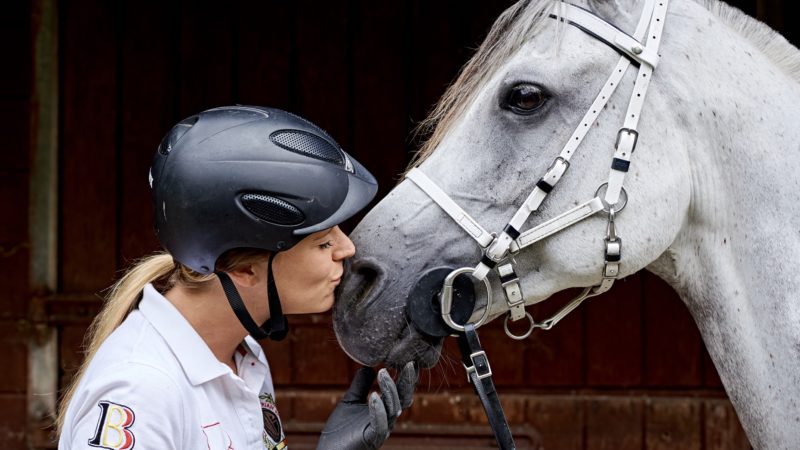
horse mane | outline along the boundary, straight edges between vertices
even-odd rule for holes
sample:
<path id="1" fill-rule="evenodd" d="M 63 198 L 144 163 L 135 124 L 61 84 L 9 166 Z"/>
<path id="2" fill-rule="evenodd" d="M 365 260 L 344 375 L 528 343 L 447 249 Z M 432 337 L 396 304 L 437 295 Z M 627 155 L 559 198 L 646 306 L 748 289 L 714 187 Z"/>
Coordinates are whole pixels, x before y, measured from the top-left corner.
<path id="1" fill-rule="evenodd" d="M 477 87 L 485 83 L 498 67 L 524 45 L 534 34 L 554 4 L 561 0 L 520 0 L 502 13 L 490 28 L 487 36 L 474 55 L 463 67 L 455 80 L 448 88 L 428 116 L 417 125 L 414 136 L 422 136 L 424 140 L 421 147 L 408 166 L 408 170 L 419 165 L 431 154 L 477 94 Z M 735 8 L 717 0 L 694 0 L 759 49 L 793 80 L 800 83 L 800 51 L 782 36 L 765 24 Z"/>
<path id="2" fill-rule="evenodd" d="M 520 0 L 502 13 L 491 27 L 486 37 L 470 60 L 464 65 L 455 81 L 449 86 L 437 104 L 429 114 L 416 128 L 414 134 L 426 138 L 421 148 L 414 157 L 409 166 L 409 170 L 426 159 L 438 145 L 453 123 L 473 101 L 479 86 L 486 82 L 498 67 L 524 45 L 534 34 L 545 15 L 558 0 Z"/>

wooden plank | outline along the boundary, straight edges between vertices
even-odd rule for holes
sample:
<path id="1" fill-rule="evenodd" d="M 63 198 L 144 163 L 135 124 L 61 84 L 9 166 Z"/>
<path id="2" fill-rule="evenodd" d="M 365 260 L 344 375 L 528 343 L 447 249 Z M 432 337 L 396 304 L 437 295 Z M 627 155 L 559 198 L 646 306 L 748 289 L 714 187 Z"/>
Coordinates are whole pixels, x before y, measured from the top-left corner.
<path id="1" fill-rule="evenodd" d="M 795 26 L 787 25 L 784 21 L 784 26 L 778 29 L 777 30 L 790 42 L 796 47 L 800 46 L 800 30 Z M 784 1 L 781 2 L 782 11 L 782 16 L 786 18 L 795 18 L 800 17 L 800 4 L 795 1 Z M 793 24 L 795 20 L 790 20 L 788 24 Z M 767 23 L 774 27 L 771 21 Z"/>
<path id="2" fill-rule="evenodd" d="M 539 431 L 544 449 L 571 449 L 578 450 L 584 448 L 584 440 L 583 431 L 585 423 L 584 400 L 577 396 L 541 396 L 531 396 L 527 402 L 527 422 Z"/>
<path id="3" fill-rule="evenodd" d="M 77 324 L 64 326 L 59 329 L 59 366 L 62 374 L 59 385 L 62 389 L 70 382 L 84 360 L 83 346 L 84 339 L 89 323 Z"/>
<path id="4" fill-rule="evenodd" d="M 525 385 L 525 362 L 526 355 L 523 343 L 510 339 L 505 333 L 502 326 L 503 319 L 500 318 L 480 329 L 480 337 L 481 343 L 488 356 L 493 373 L 494 382 L 499 388 L 514 387 L 521 387 Z M 461 376 L 466 377 L 462 368 Z"/>
<path id="5" fill-rule="evenodd" d="M 411 69 L 409 74 L 410 92 L 410 116 L 413 121 L 418 122 L 424 119 L 450 83 L 455 80 L 459 70 L 474 52 L 469 49 L 473 39 L 467 29 L 469 21 L 461 2 L 454 0 L 432 2 L 411 1 L 409 32 L 410 39 L 408 43 L 410 56 L 408 62 Z"/>
<path id="6" fill-rule="evenodd" d="M 651 398 L 646 401 L 645 447 L 649 450 L 700 450 L 702 446 L 701 433 L 702 429 L 701 416 L 702 404 L 700 400 L 691 398 Z"/>
<path id="7" fill-rule="evenodd" d="M 591 299 L 587 302 L 586 343 L 587 367 L 587 384 L 593 386 L 636 386 L 642 382 L 642 360 L 641 281 L 640 275 L 636 274 L 617 282 L 611 291 L 599 297 Z"/>
<path id="8" fill-rule="evenodd" d="M 0 168 L 0 196 L 3 200 L 3 206 L 8 212 L 0 223 L 0 270 L 3 275 L 3 288 L 0 294 L 0 319 L 5 320 L 22 319 L 27 317 L 29 303 L 29 277 L 30 245 L 28 231 L 28 214 L 26 214 L 28 206 L 28 170 L 7 170 Z M 0 382 L 0 393 L 4 387 Z M 16 326 L 11 328 L 16 331 Z"/>
<path id="9" fill-rule="evenodd" d="M 0 448 L 7 449 L 28 449 L 26 439 L 26 399 L 24 394 L 0 394 Z"/>
<path id="10" fill-rule="evenodd" d="M 258 0 L 245 0 L 240 3 L 237 19 L 237 45 L 235 50 L 237 66 L 237 90 L 234 94 L 238 103 L 274 107 L 287 110 L 293 109 L 291 96 L 293 83 L 291 75 L 292 65 L 296 63 L 293 51 L 293 30 L 292 26 L 297 11 L 291 2 L 266 2 Z M 265 26 L 265 20 L 269 21 L 269 26 Z"/>
<path id="11" fill-rule="evenodd" d="M 348 386 L 351 380 L 349 359 L 338 345 L 333 330 L 328 327 L 316 326 L 298 326 L 293 328 L 292 352 L 293 356 L 292 385 L 318 385 L 325 386 L 338 385 L 343 387 Z"/>
<path id="12" fill-rule="evenodd" d="M 175 56 L 172 52 L 177 38 L 173 25 L 177 19 L 177 10 L 173 7 L 164 7 L 161 2 L 148 1 L 144 2 L 127 2 L 122 5 L 124 22 L 121 45 L 124 61 L 120 68 L 121 90 L 121 134 L 118 167 L 120 192 L 119 215 L 119 236 L 117 262 L 118 269 L 124 269 L 135 260 L 160 248 L 153 229 L 152 206 L 148 178 L 148 172 L 156 149 L 162 138 L 178 119 L 175 108 L 177 95 L 175 88 L 177 77 L 173 70 Z M 163 11 L 159 14 L 153 14 L 153 11 Z"/>
<path id="13" fill-rule="evenodd" d="M 349 22 L 347 8 L 336 2 L 320 2 L 309 0 L 303 0 L 295 3 L 298 10 L 294 25 L 294 37 L 297 65 L 292 75 L 296 80 L 296 88 L 292 93 L 296 113 L 310 120 L 325 130 L 345 149 L 351 148 L 351 128 L 349 112 L 352 104 L 350 94 L 355 87 L 351 85 L 349 44 Z"/>
<path id="14" fill-rule="evenodd" d="M 28 98 L 19 99 L 0 99 L 0 121 L 3 125 L 4 133 L 4 143 L 3 148 L 0 152 L 0 170 L 20 172 L 28 170 L 30 165 L 28 148 L 30 143 L 29 134 L 30 104 Z"/>
<path id="15" fill-rule="evenodd" d="M 421 370 L 418 390 L 425 392 L 439 392 L 445 389 L 452 389 L 461 388 L 469 386 L 461 361 L 460 353 L 455 339 L 447 338 L 444 343 L 438 363 L 433 368 Z"/>
<path id="16" fill-rule="evenodd" d="M 27 387 L 27 344 L 28 334 L 30 331 L 27 323 L 20 321 L 9 321 L 5 320 L 0 322 L 0 347 L 3 351 L 3 356 L 4 368 L 0 373 L 0 394 L 24 394 Z"/>
<path id="17" fill-rule="evenodd" d="M 467 44 L 472 48 L 478 48 L 490 30 L 491 26 L 504 10 L 505 10 L 517 2 L 513 0 L 507 0 L 488 2 L 480 0 L 471 0 L 464 3 L 464 7 L 467 11 L 466 17 L 469 22 L 469 36 L 470 42 Z"/>
<path id="18" fill-rule="evenodd" d="M 704 387 L 720 390 L 724 389 L 721 379 L 711 358 L 707 351 L 707 349 L 704 345 L 702 349 L 703 383 Z"/>
<path id="19" fill-rule="evenodd" d="M 27 100 L 30 93 L 31 79 L 31 57 L 32 53 L 31 30 L 31 2 L 12 2 L 5 6 L 0 17 L 0 52 L 3 56 L 5 70 L 0 71 L 0 99 L 4 100 L 17 99 L 23 99 Z M 7 123 L 4 123 L 4 130 L 16 130 L 7 127 Z M 27 127 L 18 130 L 25 132 Z M 28 119 L 25 114 L 22 119 Z"/>
<path id="20" fill-rule="evenodd" d="M 408 26 L 407 5 L 402 2 L 381 2 L 357 1 L 356 8 L 357 16 L 352 19 L 353 47 L 352 81 L 355 87 L 352 93 L 352 140 L 348 151 L 375 175 L 379 182 L 377 198 L 381 198 L 396 185 L 398 174 L 403 171 L 407 157 L 405 144 L 409 126 L 407 103 L 410 92 L 407 83 L 407 38 L 405 31 Z"/>
<path id="21" fill-rule="evenodd" d="M 292 363 L 294 355 L 292 351 L 292 343 L 296 338 L 291 330 L 289 334 L 283 341 L 273 341 L 268 339 L 260 341 L 266 357 L 268 361 L 274 385 L 288 385 L 291 383 Z M 290 330 L 295 325 L 290 321 Z"/>
<path id="22" fill-rule="evenodd" d="M 670 286 L 652 274 L 642 273 L 644 296 L 644 382 L 647 386 L 658 387 L 700 387 L 702 383 L 702 345 L 699 331 L 686 307 Z"/>
<path id="23" fill-rule="evenodd" d="M 64 292 L 95 292 L 108 286 L 115 277 L 116 245 L 116 160 L 117 90 L 116 3 L 97 0 L 60 4 L 62 21 L 61 47 L 63 52 L 62 109 L 62 151 L 60 159 L 62 165 L 61 196 L 61 279 Z"/>
<path id="24" fill-rule="evenodd" d="M 643 445 L 643 401 L 639 398 L 632 398 L 597 397 L 587 400 L 586 409 L 586 450 L 621 450 L 630 449 L 640 450 Z"/>
<path id="25" fill-rule="evenodd" d="M 537 330 L 527 340 L 523 341 L 527 347 L 524 360 L 526 383 L 530 386 L 582 386 L 584 382 L 585 364 L 585 350 L 583 346 L 584 326 L 586 310 L 585 304 L 563 319 L 551 330 Z M 554 314 L 574 297 L 580 290 L 573 289 L 556 294 L 549 299 L 532 307 L 528 310 L 537 321 L 542 321 Z"/>
<path id="26" fill-rule="evenodd" d="M 323 391 L 319 392 L 297 391 L 289 389 L 286 393 L 277 392 L 279 404 L 280 412 L 282 420 L 290 420 L 294 419 L 306 422 L 315 422 L 324 424 L 344 394 L 344 391 Z M 291 403 L 288 409 L 284 410 L 284 404 Z"/>
<path id="27" fill-rule="evenodd" d="M 748 440 L 733 408 L 728 400 L 718 399 L 710 399 L 705 401 L 704 405 L 704 442 L 706 450 L 735 450 L 739 449 L 744 450 L 751 448 Z"/>
<path id="28" fill-rule="evenodd" d="M 183 118 L 207 109 L 233 103 L 234 38 L 235 8 L 223 7 L 214 2 L 198 2 L 182 0 L 178 12 L 180 34 L 177 73 L 177 88 L 179 92 L 179 116 Z"/>
<path id="29" fill-rule="evenodd" d="M 28 240 L 28 216 L 25 212 L 28 204 L 28 180 L 29 172 L 25 170 L 6 170 L 0 166 L 0 196 L 3 200 L 3 207 L 7 211 L 0 223 L 0 243 L 4 248 L 8 247 L 10 252 L 10 247 L 18 245 L 25 245 Z M 27 279 L 19 281 L 27 283 Z"/>
<path id="30" fill-rule="evenodd" d="M 469 417 L 467 404 L 472 401 L 474 394 L 469 391 L 448 392 L 443 390 L 435 394 L 429 393 L 416 393 L 414 403 L 408 412 L 408 417 L 403 419 L 419 423 L 434 424 L 443 424 L 466 423 Z"/>
<path id="31" fill-rule="evenodd" d="M 3 275 L 3 288 L 0 294 L 0 320 L 20 320 L 27 317 L 28 313 L 30 291 L 28 285 L 30 261 L 30 247 L 26 241 L 16 241 L 0 239 L 0 271 Z M 16 206 L 25 209 L 24 202 Z"/>

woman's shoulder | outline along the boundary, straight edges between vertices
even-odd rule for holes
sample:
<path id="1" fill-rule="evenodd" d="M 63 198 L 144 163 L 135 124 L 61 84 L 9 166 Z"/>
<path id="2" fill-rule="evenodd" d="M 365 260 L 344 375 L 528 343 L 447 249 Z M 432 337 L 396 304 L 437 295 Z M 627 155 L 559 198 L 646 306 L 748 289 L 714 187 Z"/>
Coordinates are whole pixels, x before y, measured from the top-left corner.
<path id="1" fill-rule="evenodd" d="M 114 439 L 121 441 L 123 435 L 130 436 L 132 444 L 134 438 L 149 436 L 148 440 L 162 443 L 168 448 L 178 448 L 176 439 L 182 439 L 184 423 L 187 419 L 187 408 L 184 404 L 185 396 L 181 385 L 163 368 L 131 359 L 125 359 L 111 364 L 91 366 L 82 379 L 68 406 L 64 435 L 61 440 L 66 443 L 75 440 L 85 443 L 86 439 L 99 441 L 107 439 L 106 433 L 115 434 Z"/>
<path id="2" fill-rule="evenodd" d="M 127 365 L 134 372 L 138 370 L 147 371 L 157 370 L 177 379 L 181 372 L 179 363 L 163 338 L 138 310 L 134 310 L 118 328 L 102 343 L 90 364 L 89 370 L 117 365 Z"/>

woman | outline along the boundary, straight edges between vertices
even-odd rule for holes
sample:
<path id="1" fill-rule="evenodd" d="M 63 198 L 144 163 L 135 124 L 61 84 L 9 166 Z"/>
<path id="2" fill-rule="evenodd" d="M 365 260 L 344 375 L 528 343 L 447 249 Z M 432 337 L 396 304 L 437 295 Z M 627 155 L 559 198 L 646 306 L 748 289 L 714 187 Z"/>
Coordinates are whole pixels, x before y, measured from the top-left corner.
<path id="1" fill-rule="evenodd" d="M 168 133 L 157 150 L 150 173 L 157 236 L 168 253 L 148 257 L 130 270 L 113 288 L 107 303 L 90 328 L 87 358 L 64 397 L 58 420 L 60 449 L 95 447 L 109 449 L 149 448 L 166 449 L 286 449 L 286 440 L 277 410 L 269 367 L 256 338 L 282 339 L 289 328 L 284 314 L 314 313 L 329 310 L 343 272 L 343 261 L 354 254 L 354 245 L 337 225 L 367 205 L 378 189 L 374 178 L 320 129 L 304 119 L 276 109 L 238 106 L 212 109 L 180 122 Z M 367 395 L 376 373 L 363 367 L 326 425 L 318 448 L 355 449 L 381 447 L 402 408 L 409 407 L 417 372 L 410 363 L 399 374 L 397 386 L 384 369 L 377 374 L 382 395 L 372 392 L 367 406 Z"/>

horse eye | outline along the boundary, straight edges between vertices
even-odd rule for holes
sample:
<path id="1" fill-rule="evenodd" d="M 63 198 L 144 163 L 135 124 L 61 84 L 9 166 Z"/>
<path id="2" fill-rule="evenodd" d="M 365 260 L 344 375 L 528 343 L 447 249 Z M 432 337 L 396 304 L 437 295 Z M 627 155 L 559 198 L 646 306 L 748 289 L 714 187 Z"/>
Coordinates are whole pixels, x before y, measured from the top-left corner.
<path id="1" fill-rule="evenodd" d="M 547 100 L 547 96 L 544 90 L 538 86 L 533 84 L 519 84 L 512 87 L 507 93 L 503 107 L 517 114 L 524 115 L 532 114 L 543 106 Z"/>

